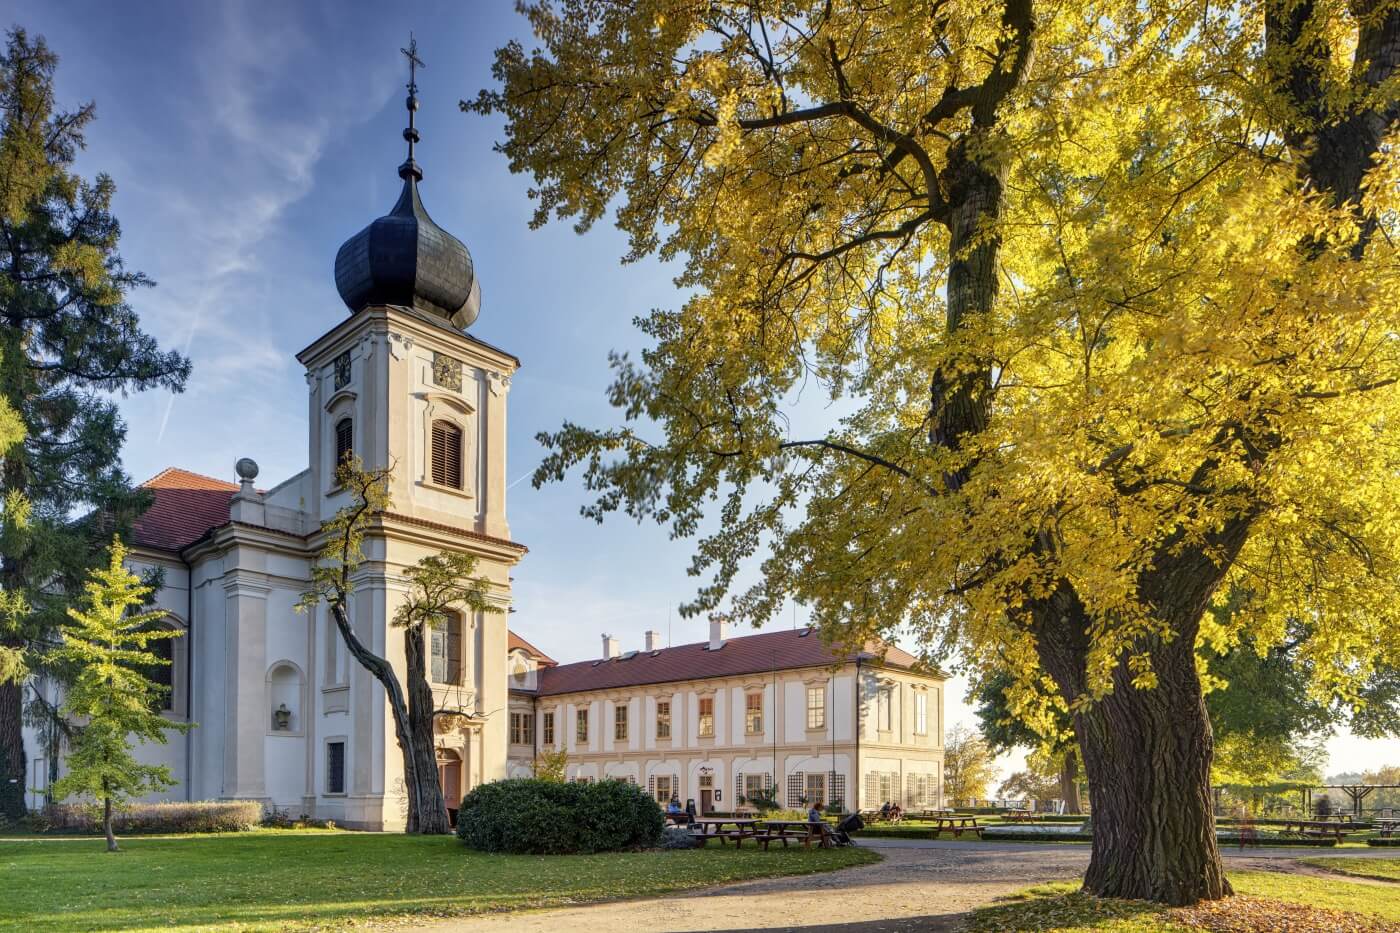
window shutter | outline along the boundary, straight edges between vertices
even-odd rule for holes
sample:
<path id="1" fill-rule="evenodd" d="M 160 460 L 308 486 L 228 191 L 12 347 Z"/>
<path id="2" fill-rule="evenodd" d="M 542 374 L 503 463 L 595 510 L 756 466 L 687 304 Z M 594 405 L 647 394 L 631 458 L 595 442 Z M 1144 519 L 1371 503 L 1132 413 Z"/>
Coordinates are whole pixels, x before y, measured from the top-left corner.
<path id="1" fill-rule="evenodd" d="M 454 612 L 448 614 L 446 622 L 447 634 L 447 682 L 451 684 L 460 684 L 462 680 L 462 620 L 460 615 Z"/>
<path id="2" fill-rule="evenodd" d="M 734 800 L 736 807 L 741 799 L 745 797 L 744 777 L 742 773 L 736 771 L 735 778 L 735 785 Z"/>
<path id="3" fill-rule="evenodd" d="M 457 426 L 447 421 L 437 420 L 432 423 L 431 439 L 432 449 L 431 467 L 432 479 L 434 483 L 452 488 L 460 489 L 463 485 L 462 470 L 462 432 Z"/>
<path id="4" fill-rule="evenodd" d="M 656 776 L 653 774 L 648 777 L 648 794 L 652 799 L 656 799 Z"/>
<path id="5" fill-rule="evenodd" d="M 335 429 L 335 466 L 339 466 L 347 457 L 353 453 L 353 423 L 351 418 L 345 418 L 337 422 Z"/>

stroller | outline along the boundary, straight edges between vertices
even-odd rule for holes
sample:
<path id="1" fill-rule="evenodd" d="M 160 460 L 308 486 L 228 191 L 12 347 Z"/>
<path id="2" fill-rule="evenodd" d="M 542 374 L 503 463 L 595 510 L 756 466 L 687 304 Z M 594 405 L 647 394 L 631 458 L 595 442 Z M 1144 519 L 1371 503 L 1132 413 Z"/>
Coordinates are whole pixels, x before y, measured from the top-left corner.
<path id="1" fill-rule="evenodd" d="M 851 813 L 840 821 L 832 833 L 833 841 L 839 846 L 856 845 L 850 835 L 864 828 L 865 823 L 857 813 Z"/>

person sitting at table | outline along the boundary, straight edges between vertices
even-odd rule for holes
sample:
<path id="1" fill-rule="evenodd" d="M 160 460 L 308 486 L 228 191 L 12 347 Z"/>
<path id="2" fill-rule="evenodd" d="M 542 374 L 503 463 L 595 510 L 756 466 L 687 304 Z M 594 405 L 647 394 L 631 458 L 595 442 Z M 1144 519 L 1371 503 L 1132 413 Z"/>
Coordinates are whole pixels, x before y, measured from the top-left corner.
<path id="1" fill-rule="evenodd" d="M 904 816 L 904 812 L 901 806 L 896 802 L 891 805 L 889 813 L 889 819 L 893 822 L 901 822 Z"/>
<path id="2" fill-rule="evenodd" d="M 685 811 L 681 808 L 678 797 L 673 795 L 667 804 L 665 813 L 668 819 L 675 823 L 685 823 L 690 821 Z"/>
<path id="3" fill-rule="evenodd" d="M 890 819 L 891 811 L 891 803 L 887 800 L 882 806 L 879 812 L 879 816 L 881 820 L 886 820 Z"/>
<path id="4" fill-rule="evenodd" d="M 818 802 L 813 802 L 809 808 L 807 817 L 809 823 L 819 823 L 823 821 L 822 812 L 822 805 Z"/>

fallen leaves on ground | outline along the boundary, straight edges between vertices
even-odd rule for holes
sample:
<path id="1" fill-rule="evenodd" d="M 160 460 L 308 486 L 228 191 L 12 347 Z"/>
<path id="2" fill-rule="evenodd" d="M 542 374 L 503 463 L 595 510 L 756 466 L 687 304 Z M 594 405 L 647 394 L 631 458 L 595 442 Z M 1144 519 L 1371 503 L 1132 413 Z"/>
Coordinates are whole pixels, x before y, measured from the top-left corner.
<path id="1" fill-rule="evenodd" d="M 1313 907 L 1301 904 L 1245 895 L 1237 895 L 1223 900 L 1202 902 L 1191 907 L 1173 909 L 1168 913 L 1172 920 L 1186 926 L 1218 933 L 1400 933 L 1400 924 L 1361 914 Z"/>

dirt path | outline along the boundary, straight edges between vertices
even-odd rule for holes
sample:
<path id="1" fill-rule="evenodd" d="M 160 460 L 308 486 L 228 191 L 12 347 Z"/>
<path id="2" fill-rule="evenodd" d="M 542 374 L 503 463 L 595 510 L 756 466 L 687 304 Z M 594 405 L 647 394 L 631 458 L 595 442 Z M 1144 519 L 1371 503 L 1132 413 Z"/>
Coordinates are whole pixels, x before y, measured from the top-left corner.
<path id="1" fill-rule="evenodd" d="M 1255 859 L 1241 858 L 1231 862 L 1230 867 L 1287 873 L 1336 881 L 1346 881 L 1360 884 L 1394 888 L 1400 883 L 1396 881 L 1355 875 L 1307 864 L 1295 859 Z"/>
<path id="2" fill-rule="evenodd" d="M 1087 865 L 1088 848 L 1055 851 L 1040 847 L 1028 852 L 989 849 L 881 848 L 884 862 L 824 874 L 756 881 L 668 897 L 471 918 L 414 928 L 435 933 L 454 931 L 563 931 L 567 933 L 627 933 L 631 931 L 762 931 L 791 930 L 813 933 L 832 931 L 922 931 L 928 933 L 953 930 L 964 912 L 1034 883 L 1077 877 Z"/>

